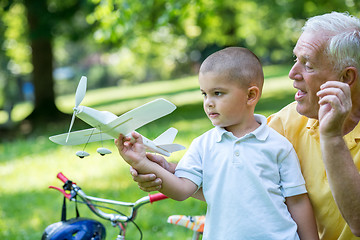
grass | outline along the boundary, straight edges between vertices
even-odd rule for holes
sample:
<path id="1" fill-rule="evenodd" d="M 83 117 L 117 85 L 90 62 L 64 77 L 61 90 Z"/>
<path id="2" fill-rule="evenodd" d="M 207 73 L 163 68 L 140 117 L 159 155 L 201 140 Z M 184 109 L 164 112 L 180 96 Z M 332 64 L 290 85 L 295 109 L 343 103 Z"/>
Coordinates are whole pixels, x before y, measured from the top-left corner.
<path id="1" fill-rule="evenodd" d="M 103 157 L 95 154 L 98 143 L 92 143 L 88 145 L 86 150 L 91 154 L 88 158 L 80 159 L 75 156 L 75 151 L 82 150 L 83 146 L 66 147 L 53 144 L 48 140 L 48 136 L 67 131 L 68 123 L 63 126 L 53 126 L 50 132 L 36 131 L 42 134 L 35 135 L 27 139 L 19 139 L 15 141 L 0 143 L 0 203 L 0 239 L 40 239 L 43 231 L 47 225 L 60 220 L 62 198 L 60 194 L 53 190 L 48 190 L 48 186 L 52 185 L 60 187 L 61 183 L 56 179 L 56 174 L 61 171 L 80 186 L 90 195 L 124 201 L 133 201 L 147 194 L 140 191 L 129 175 L 128 166 L 124 163 L 116 152 L 114 145 L 111 141 L 104 142 L 104 146 L 112 150 L 113 154 Z M 202 110 L 202 98 L 197 85 L 196 77 L 186 78 L 119 88 L 120 87 L 88 91 L 83 104 L 97 109 L 106 110 L 119 114 L 159 97 L 164 97 L 177 105 L 178 109 L 171 114 L 141 128 L 139 132 L 151 139 L 171 126 L 180 130 L 175 141 L 188 147 L 192 139 L 206 131 L 212 127 Z M 144 239 L 191 239 L 191 231 L 166 223 L 167 216 L 174 214 L 199 215 L 206 212 L 206 204 L 193 199 L 189 199 L 183 202 L 178 202 L 171 200 L 166 200 L 145 206 L 140 211 L 136 222 L 144 232 Z M 266 79 L 262 98 L 255 111 L 266 116 L 277 111 L 293 100 L 294 92 L 287 77 L 275 75 L 276 72 L 286 72 L 289 68 L 271 68 L 265 69 Z M 58 106 L 65 112 L 71 112 L 71 105 L 74 101 L 73 96 L 62 96 L 57 99 Z M 117 232 L 108 222 L 100 220 L 106 227 L 108 239 L 115 239 Z M 140 239 L 134 226 L 129 225 L 129 239 Z M 174 154 L 167 160 L 172 161 L 178 161 L 185 152 L 179 152 Z M 92 215 L 84 206 L 80 206 L 81 216 L 97 217 Z M 68 217 L 74 216 L 73 204 L 68 204 Z M 74 125 L 81 126 L 79 119 Z"/>

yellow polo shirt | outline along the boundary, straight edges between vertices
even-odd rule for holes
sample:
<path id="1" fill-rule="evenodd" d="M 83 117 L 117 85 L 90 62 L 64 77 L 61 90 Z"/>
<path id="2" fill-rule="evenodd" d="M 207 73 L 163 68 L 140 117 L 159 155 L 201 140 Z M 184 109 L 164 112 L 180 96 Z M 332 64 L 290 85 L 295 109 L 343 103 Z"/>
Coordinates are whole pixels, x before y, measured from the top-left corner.
<path id="1" fill-rule="evenodd" d="M 290 104 L 278 112 L 272 115 L 268 119 L 268 125 L 286 137 L 293 145 L 298 155 L 302 172 L 306 182 L 306 186 L 314 211 L 317 222 L 320 239 L 325 240 L 348 240 L 359 239 L 352 234 L 349 227 L 341 215 L 333 198 L 328 182 L 321 154 L 318 127 L 318 121 L 313 119 L 309 119 L 299 114 L 296 110 L 296 102 Z M 353 130 L 344 137 L 358 170 L 360 170 L 360 123 Z"/>

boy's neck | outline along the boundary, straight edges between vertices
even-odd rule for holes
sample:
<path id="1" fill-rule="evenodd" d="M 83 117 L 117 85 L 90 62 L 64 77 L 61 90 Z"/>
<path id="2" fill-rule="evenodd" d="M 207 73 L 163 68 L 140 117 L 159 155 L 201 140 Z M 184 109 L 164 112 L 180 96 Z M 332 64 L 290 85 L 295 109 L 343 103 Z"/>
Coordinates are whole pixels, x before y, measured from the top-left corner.
<path id="1" fill-rule="evenodd" d="M 261 124 L 257 122 L 254 116 L 251 116 L 253 117 L 247 120 L 249 121 L 245 121 L 244 124 L 239 125 L 235 127 L 225 127 L 225 131 L 226 130 L 232 133 L 235 137 L 240 138 L 253 131 L 258 128 Z"/>

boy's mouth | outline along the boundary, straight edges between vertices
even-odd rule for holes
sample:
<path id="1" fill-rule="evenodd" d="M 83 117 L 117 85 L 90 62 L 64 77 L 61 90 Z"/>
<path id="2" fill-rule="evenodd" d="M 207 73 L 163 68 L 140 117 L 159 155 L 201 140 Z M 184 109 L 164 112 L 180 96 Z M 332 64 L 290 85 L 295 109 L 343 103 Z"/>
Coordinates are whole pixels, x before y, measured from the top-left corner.
<path id="1" fill-rule="evenodd" d="M 219 116 L 219 115 L 220 114 L 211 112 L 209 113 L 208 114 L 209 118 L 215 118 Z"/>

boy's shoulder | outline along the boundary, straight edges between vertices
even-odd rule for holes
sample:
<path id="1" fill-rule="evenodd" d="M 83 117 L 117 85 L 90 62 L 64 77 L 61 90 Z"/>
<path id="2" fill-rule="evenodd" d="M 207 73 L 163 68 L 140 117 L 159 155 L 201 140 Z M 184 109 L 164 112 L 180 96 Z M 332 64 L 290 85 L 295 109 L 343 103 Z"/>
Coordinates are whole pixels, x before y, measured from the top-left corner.
<path id="1" fill-rule="evenodd" d="M 194 141 L 197 140 L 197 141 L 201 141 L 207 139 L 213 139 L 219 136 L 218 129 L 217 131 L 216 127 L 213 127 L 194 139 Z"/>
<path id="2" fill-rule="evenodd" d="M 276 141 L 280 143 L 287 144 L 292 146 L 292 145 L 288 139 L 284 136 L 269 126 L 265 126 L 269 129 L 269 140 L 272 141 Z"/>

